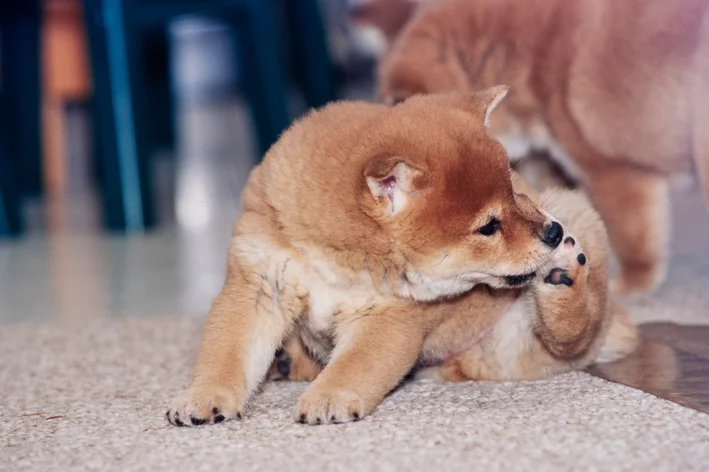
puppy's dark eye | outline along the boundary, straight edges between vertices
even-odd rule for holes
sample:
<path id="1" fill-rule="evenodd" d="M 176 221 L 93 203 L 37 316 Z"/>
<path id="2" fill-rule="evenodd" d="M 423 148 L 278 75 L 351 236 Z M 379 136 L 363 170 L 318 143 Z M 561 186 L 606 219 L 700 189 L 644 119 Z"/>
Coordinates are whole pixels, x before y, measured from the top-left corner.
<path id="1" fill-rule="evenodd" d="M 485 236 L 491 236 L 495 234 L 499 230 L 500 226 L 500 221 L 494 218 L 492 218 L 487 224 L 477 229 L 477 232 Z"/>

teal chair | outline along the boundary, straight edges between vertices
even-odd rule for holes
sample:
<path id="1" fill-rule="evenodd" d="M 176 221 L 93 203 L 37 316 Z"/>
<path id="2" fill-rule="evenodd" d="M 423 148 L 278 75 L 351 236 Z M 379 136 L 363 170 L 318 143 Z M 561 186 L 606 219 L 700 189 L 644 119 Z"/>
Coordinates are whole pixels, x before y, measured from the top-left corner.
<path id="1" fill-rule="evenodd" d="M 105 218 L 109 229 L 131 232 L 143 232 L 155 223 L 150 156 L 156 144 L 154 123 L 172 115 L 155 101 L 162 100 L 156 91 L 169 91 L 169 85 L 149 87 L 145 80 L 145 62 L 141 51 L 145 35 L 163 31 L 169 19 L 182 15 L 199 15 L 215 17 L 231 26 L 237 35 L 237 59 L 241 64 L 243 87 L 249 102 L 260 150 L 265 152 L 292 120 L 288 109 L 279 34 L 280 0 L 84 0 L 94 82 L 93 110 L 97 153 L 100 157 Z M 317 0 L 284 0 L 290 35 L 287 39 L 297 66 L 298 77 L 308 106 L 320 106 L 334 97 L 326 40 Z"/>
<path id="2" fill-rule="evenodd" d="M 20 215 L 20 200 L 17 190 L 17 182 L 15 177 L 17 174 L 15 170 L 16 163 L 9 149 L 6 109 L 6 101 L 3 93 L 0 93 L 0 238 L 5 238 L 19 234 L 22 226 Z"/>
<path id="3" fill-rule="evenodd" d="M 40 29 L 40 0 L 3 0 L 0 4 L 0 72 L 2 76 L 0 96 L 0 238 L 19 234 L 22 227 L 20 205 L 25 197 L 39 195 L 42 190 L 40 124 L 40 73 L 39 69 Z"/>

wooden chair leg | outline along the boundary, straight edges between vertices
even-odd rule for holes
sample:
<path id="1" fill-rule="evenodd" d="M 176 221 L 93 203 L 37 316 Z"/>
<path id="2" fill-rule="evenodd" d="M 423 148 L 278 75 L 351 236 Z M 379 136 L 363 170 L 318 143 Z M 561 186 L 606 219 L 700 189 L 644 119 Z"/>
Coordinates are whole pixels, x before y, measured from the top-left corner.
<path id="1" fill-rule="evenodd" d="M 60 196 L 66 193 L 68 165 L 66 153 L 66 105 L 70 103 L 82 103 L 87 101 L 91 95 L 85 28 L 82 8 L 80 0 L 52 0 L 43 3 L 42 10 L 41 54 L 42 58 L 42 130 L 44 185 L 47 196 Z"/>

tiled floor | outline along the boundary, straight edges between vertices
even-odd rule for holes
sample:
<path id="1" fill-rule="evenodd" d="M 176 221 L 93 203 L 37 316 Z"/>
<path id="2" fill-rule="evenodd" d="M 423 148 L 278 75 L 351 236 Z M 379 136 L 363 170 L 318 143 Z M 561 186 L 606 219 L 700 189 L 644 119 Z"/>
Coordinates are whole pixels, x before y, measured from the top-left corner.
<path id="1" fill-rule="evenodd" d="M 85 190 L 37 209 L 31 219 L 34 227 L 25 238 L 16 242 L 0 243 L 0 322 L 55 320 L 72 320 L 111 316 L 144 316 L 160 314 L 192 314 L 205 312 L 222 281 L 226 250 L 233 222 L 238 212 L 240 192 L 256 159 L 247 114 L 238 101 L 192 107 L 179 114 L 179 137 L 177 159 L 160 158 L 156 168 L 163 224 L 154 232 L 143 236 L 120 237 L 106 235 L 101 229 L 94 196 Z"/>

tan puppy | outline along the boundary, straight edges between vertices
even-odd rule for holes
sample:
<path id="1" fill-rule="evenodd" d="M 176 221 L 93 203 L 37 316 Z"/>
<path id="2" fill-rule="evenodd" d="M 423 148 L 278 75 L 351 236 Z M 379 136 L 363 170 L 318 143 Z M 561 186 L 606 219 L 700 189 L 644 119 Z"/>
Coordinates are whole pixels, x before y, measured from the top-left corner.
<path id="1" fill-rule="evenodd" d="M 292 126 L 266 155 L 261 165 L 253 171 L 244 193 L 242 213 L 235 225 L 224 287 L 214 302 L 205 326 L 199 355 L 188 390 L 174 401 L 166 416 L 175 425 L 199 425 L 240 417 L 246 404 L 266 374 L 276 349 L 297 325 L 310 353 L 326 367 L 302 396 L 296 410 L 296 419 L 312 424 L 357 420 L 370 413 L 416 363 L 424 340 L 445 313 L 427 310 L 431 302 L 463 294 L 479 283 L 505 287 L 528 284 L 562 241 L 563 229 L 527 198 L 513 194 L 507 157 L 501 145 L 487 135 L 487 116 L 508 90 L 503 86 L 472 94 L 452 94 L 414 98 L 396 107 L 354 102 L 334 104 L 314 112 Z"/>
<path id="2" fill-rule="evenodd" d="M 555 253 L 550 268 L 540 273 L 529 288 L 512 290 L 494 290 L 480 285 L 466 295 L 429 306 L 429 316 L 443 320 L 425 339 L 418 363 L 417 376 L 452 381 L 475 380 L 534 380 L 573 370 L 583 369 L 594 362 L 603 363 L 620 359 L 634 350 L 637 343 L 637 334 L 625 311 L 607 298 L 607 281 L 608 242 L 603 223 L 586 198 L 576 192 L 557 190 L 544 193 L 541 206 L 559 219 L 569 235 Z M 307 354 L 298 336 L 294 336 L 278 354 L 270 373 L 272 379 L 313 380 L 323 366 Z M 536 199 L 536 193 L 517 180 L 515 188 Z"/>
<path id="3" fill-rule="evenodd" d="M 612 244 L 622 266 L 614 287 L 623 293 L 646 292 L 656 287 L 664 279 L 670 223 L 666 175 L 679 172 L 696 172 L 709 198 L 709 93 L 705 90 L 709 80 L 709 2 L 702 0 L 441 0 L 418 8 L 412 18 L 382 58 L 379 73 L 379 92 L 384 100 L 395 102 L 414 94 L 456 91 L 474 91 L 500 82 L 512 85 L 510 97 L 492 122 L 491 129 L 513 159 L 525 156 L 530 149 L 548 151 L 588 192 L 607 225 Z M 373 21 L 375 10 L 367 14 L 359 10 L 359 22 Z"/>

